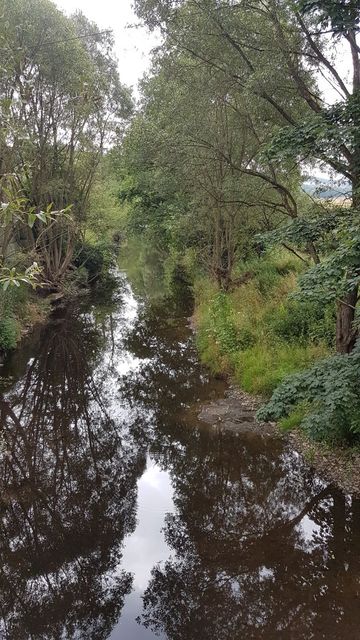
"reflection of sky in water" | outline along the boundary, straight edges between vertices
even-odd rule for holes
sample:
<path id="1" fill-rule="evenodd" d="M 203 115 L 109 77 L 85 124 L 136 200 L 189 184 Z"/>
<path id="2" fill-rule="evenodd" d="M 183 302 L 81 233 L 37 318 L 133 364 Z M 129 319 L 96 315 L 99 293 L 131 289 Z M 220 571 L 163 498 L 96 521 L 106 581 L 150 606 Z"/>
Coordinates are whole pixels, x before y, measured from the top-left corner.
<path id="1" fill-rule="evenodd" d="M 357 640 L 359 616 L 354 605 L 359 589 L 358 540 L 360 505 L 321 482 L 294 452 L 275 439 L 235 437 L 230 433 L 200 425 L 192 411 L 184 413 L 183 408 L 218 396 L 218 388 L 201 369 L 183 316 L 179 319 L 165 301 L 160 307 L 134 295 L 125 275 L 118 272 L 119 289 L 106 305 L 85 306 L 45 332 L 46 336 L 20 359 L 20 373 L 3 404 L 9 443 L 15 442 L 17 457 L 8 460 L 12 465 L 1 477 L 5 528 L 0 533 L 3 568 L 12 581 L 5 589 L 4 625 L 14 618 L 13 593 L 19 592 L 23 599 L 19 607 L 18 634 L 4 635 L 4 640 L 71 638 L 111 640 L 241 640 L 279 640 L 302 640 L 306 639 Z M 30 577 L 29 567 L 36 566 L 39 558 L 45 563 L 37 575 Z M 93 620 L 100 626 L 108 624 L 100 636 L 94 633 Z M 333 622 L 346 620 L 334 635 Z M 42 611 L 36 609 L 37 601 L 50 604 Z M 66 601 L 66 589 L 72 589 L 75 597 Z M 65 632 L 65 622 L 72 620 L 75 627 Z M 125 581 L 118 591 L 113 590 L 118 579 Z M 23 565 L 13 562 L 23 552 Z M 36 478 L 35 492 L 28 478 Z M 146 453 L 150 450 L 161 467 Z M 39 539 L 44 541 L 39 553 Z"/>
<path id="2" fill-rule="evenodd" d="M 141 597 L 150 579 L 151 571 L 155 565 L 162 562 L 168 558 L 170 551 L 164 540 L 164 535 L 162 530 L 166 513 L 173 512 L 173 491 L 171 486 L 169 474 L 163 471 L 148 458 L 146 471 L 138 482 L 138 501 L 137 524 L 136 530 L 124 542 L 124 549 L 120 569 L 128 571 L 133 575 L 133 589 L 130 595 L 126 598 L 120 621 L 111 634 L 109 640 L 131 640 L 134 636 L 138 640 L 149 638 L 154 638 L 154 634 L 137 623 L 136 618 L 142 610 L 142 602 Z"/>
<path id="3" fill-rule="evenodd" d="M 321 534 L 321 527 L 317 524 L 307 515 L 305 515 L 302 520 L 298 528 L 301 529 L 301 532 L 304 543 L 308 543 L 310 548 L 314 541 L 314 537 Z M 306 550 L 306 545 L 301 546 Z"/>
<path id="4" fill-rule="evenodd" d="M 141 308 L 141 302 L 137 300 L 123 272 L 117 272 L 115 275 L 121 286 L 121 298 L 116 309 L 109 317 L 105 319 L 107 340 L 106 346 L 101 355 L 100 365 L 94 373 L 94 377 L 106 378 L 106 401 L 111 410 L 112 417 L 123 422 L 132 423 L 136 416 L 137 411 L 126 403 L 119 389 L 119 383 L 124 377 L 138 372 L 152 360 L 136 357 L 132 352 L 126 349 L 125 342 L 129 334 L 133 330 Z M 96 306 L 92 320 L 96 325 Z"/>

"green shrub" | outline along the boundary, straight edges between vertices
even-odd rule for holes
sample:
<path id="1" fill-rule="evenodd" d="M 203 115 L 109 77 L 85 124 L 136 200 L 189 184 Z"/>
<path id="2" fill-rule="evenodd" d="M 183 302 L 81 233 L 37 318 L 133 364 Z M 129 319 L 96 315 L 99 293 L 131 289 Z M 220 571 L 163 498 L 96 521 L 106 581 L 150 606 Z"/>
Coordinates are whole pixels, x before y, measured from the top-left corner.
<path id="1" fill-rule="evenodd" d="M 1 315 L 5 317 L 8 316 L 12 316 L 22 312 L 25 304 L 29 297 L 30 291 L 29 287 L 23 286 L 17 287 L 10 287 L 5 291 L 0 287 L 0 303 Z"/>
<path id="2" fill-rule="evenodd" d="M 264 318 L 265 322 L 273 333 L 280 338 L 289 341 L 298 341 L 303 343 L 308 341 L 319 342 L 323 341 L 331 346 L 335 332 L 335 308 L 322 305 L 312 302 L 300 302 L 287 300 L 287 301 L 268 312 Z"/>
<path id="3" fill-rule="evenodd" d="M 74 262 L 75 266 L 79 268 L 87 268 L 89 283 L 100 277 L 101 274 L 109 270 L 114 261 L 114 257 L 115 253 L 113 245 L 112 245 L 105 241 L 103 242 L 98 242 L 95 244 L 88 242 L 83 243 L 81 247 L 78 248 Z"/>
<path id="4" fill-rule="evenodd" d="M 25 286 L 18 287 L 10 287 L 5 291 L 0 287 L 0 350 L 5 351 L 10 350 L 15 348 L 20 335 L 20 327 L 23 320 L 27 321 L 28 306 L 27 303 L 32 294 L 30 288 Z"/>
<path id="5" fill-rule="evenodd" d="M 16 346 L 20 331 L 18 321 L 12 316 L 8 316 L 0 319 L 0 349 L 3 351 L 14 349 Z"/>
<path id="6" fill-rule="evenodd" d="M 290 416 L 299 403 L 306 403 L 308 409 L 302 418 L 300 425 L 313 439 L 327 441 L 333 443 L 343 443 L 352 444 L 360 441 L 360 396 L 359 391 L 360 369 L 360 341 L 350 355 L 337 355 L 321 360 L 305 371 L 295 374 L 286 380 L 275 390 L 269 403 L 258 412 L 258 417 L 263 420 L 278 420 Z"/>
<path id="7" fill-rule="evenodd" d="M 240 276 L 246 272 L 252 272 L 254 281 L 257 288 L 264 297 L 268 297 L 283 277 L 291 273 L 295 274 L 301 272 L 303 268 L 301 261 L 299 259 L 285 251 L 272 251 L 246 262 L 239 263 L 235 273 Z"/>

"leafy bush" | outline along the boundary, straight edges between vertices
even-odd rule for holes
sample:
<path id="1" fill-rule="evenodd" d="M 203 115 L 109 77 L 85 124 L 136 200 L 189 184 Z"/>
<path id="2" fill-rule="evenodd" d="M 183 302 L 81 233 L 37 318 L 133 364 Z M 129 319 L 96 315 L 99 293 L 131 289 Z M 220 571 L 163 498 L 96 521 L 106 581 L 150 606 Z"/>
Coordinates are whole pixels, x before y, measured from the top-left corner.
<path id="1" fill-rule="evenodd" d="M 0 349 L 3 351 L 14 349 L 16 346 L 19 335 L 19 325 L 16 319 L 12 316 L 8 316 L 0 319 Z"/>
<path id="2" fill-rule="evenodd" d="M 10 287 L 5 291 L 0 287 L 0 350 L 3 351 L 14 349 L 20 336 L 20 331 L 21 323 L 26 323 L 28 320 L 27 316 L 29 311 L 29 307 L 28 302 L 30 301 L 32 294 L 29 288 L 24 286 L 18 287 Z"/>
<path id="3" fill-rule="evenodd" d="M 282 277 L 291 274 L 297 274 L 303 270 L 303 266 L 299 259 L 285 251 L 274 251 L 274 250 L 254 259 L 240 263 L 235 273 L 240 276 L 245 272 L 252 272 L 255 285 L 260 293 L 264 296 L 268 296 L 279 283 Z"/>
<path id="4" fill-rule="evenodd" d="M 312 302 L 285 301 L 285 303 L 278 305 L 276 309 L 272 309 L 264 318 L 270 329 L 275 335 L 288 341 L 298 341 L 302 343 L 310 340 L 314 342 L 319 342 L 324 341 L 331 346 L 334 339 L 335 331 L 335 309 L 333 306 L 329 307 Z"/>
<path id="5" fill-rule="evenodd" d="M 22 311 L 27 300 L 28 300 L 30 292 L 28 287 L 24 286 L 17 287 L 10 287 L 4 292 L 0 287 L 0 301 L 1 315 L 5 317 L 8 316 L 12 317 L 12 316 L 16 315 Z"/>
<path id="6" fill-rule="evenodd" d="M 340 442 L 353 443 L 360 440 L 360 396 L 359 391 L 360 369 L 360 341 L 350 355 L 335 355 L 317 362 L 314 366 L 304 372 L 295 374 L 284 381 L 275 391 L 269 403 L 259 410 L 258 417 L 262 420 L 278 420 L 290 415 L 299 403 L 306 403 L 308 408 L 299 425 L 314 439 L 339 443 Z"/>

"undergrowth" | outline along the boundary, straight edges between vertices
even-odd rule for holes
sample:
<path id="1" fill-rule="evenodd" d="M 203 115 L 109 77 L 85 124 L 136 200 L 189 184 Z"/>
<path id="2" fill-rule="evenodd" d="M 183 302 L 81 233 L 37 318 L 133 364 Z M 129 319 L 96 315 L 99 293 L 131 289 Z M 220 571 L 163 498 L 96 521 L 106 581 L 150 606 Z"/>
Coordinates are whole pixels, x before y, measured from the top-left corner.
<path id="1" fill-rule="evenodd" d="M 277 252 L 238 266 L 238 273 L 251 272 L 252 276 L 250 281 L 227 293 L 218 291 L 215 286 L 207 280 L 198 280 L 195 289 L 197 304 L 196 319 L 198 330 L 198 345 L 203 360 L 214 373 L 230 373 L 245 391 L 269 397 L 274 390 L 287 376 L 307 368 L 320 358 L 324 357 L 331 352 L 335 318 L 333 308 L 313 303 L 302 303 L 291 299 L 291 294 L 295 291 L 297 276 L 302 270 L 301 262 L 294 256 Z"/>
<path id="2" fill-rule="evenodd" d="M 239 273 L 252 271 L 250 281 L 227 293 L 221 292 L 207 280 L 198 281 L 196 286 L 198 343 L 203 360 L 216 373 L 228 373 L 245 390 L 272 399 L 257 413 L 260 420 L 276 420 L 282 430 L 288 430 L 299 427 L 314 440 L 335 444 L 358 445 L 360 441 L 360 398 L 358 389 L 360 376 L 360 339 L 350 355 L 336 355 L 333 340 L 335 333 L 335 310 L 333 305 L 309 301 L 302 302 L 293 297 L 297 284 L 297 278 L 302 268 L 298 262 L 281 254 L 272 254 L 239 266 Z"/>
<path id="3" fill-rule="evenodd" d="M 5 292 L 1 287 L 0 292 L 0 352 L 5 352 L 15 348 L 25 328 L 33 325 L 42 320 L 48 313 L 48 303 L 44 300 L 38 298 L 30 288 L 25 286 L 21 287 L 9 287 Z"/>
<path id="4" fill-rule="evenodd" d="M 353 351 L 347 355 L 336 354 L 318 361 L 310 368 L 305 371 L 297 373 L 283 381 L 275 391 L 269 403 L 262 408 L 257 414 L 261 420 L 278 419 L 284 427 L 296 421 L 306 433 L 316 440 L 329 442 L 333 444 L 358 444 L 360 439 L 360 401 L 359 390 L 360 368 L 360 345 L 359 340 Z"/>

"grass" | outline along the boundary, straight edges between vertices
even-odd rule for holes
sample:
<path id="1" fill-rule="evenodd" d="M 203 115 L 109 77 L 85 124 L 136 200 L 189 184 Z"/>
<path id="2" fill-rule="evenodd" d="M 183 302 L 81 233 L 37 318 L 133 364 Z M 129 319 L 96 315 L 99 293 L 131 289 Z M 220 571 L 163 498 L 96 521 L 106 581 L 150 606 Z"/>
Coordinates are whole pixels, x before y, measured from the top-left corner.
<path id="1" fill-rule="evenodd" d="M 299 427 L 306 414 L 306 409 L 303 404 L 299 404 L 289 415 L 280 419 L 278 423 L 281 430 L 285 432 L 291 431 L 296 428 Z"/>
<path id="2" fill-rule="evenodd" d="M 290 301 L 288 297 L 296 288 L 297 275 L 302 269 L 302 264 L 294 257 L 281 252 L 277 252 L 238 267 L 238 271 L 252 271 L 254 275 L 250 282 L 228 293 L 219 292 L 213 283 L 205 279 L 199 280 L 195 287 L 196 309 L 195 320 L 198 330 L 197 342 L 203 362 L 216 374 L 230 374 L 244 390 L 267 397 L 288 376 L 307 367 L 330 352 L 334 318 L 331 310 L 305 303 Z"/>
<path id="3" fill-rule="evenodd" d="M 310 344 L 306 346 L 294 343 L 285 344 L 278 340 L 278 343 L 258 343 L 248 349 L 238 352 L 236 356 L 234 370 L 236 380 L 243 389 L 249 392 L 266 396 L 270 396 L 275 388 L 288 376 L 308 367 L 316 360 L 326 355 L 327 351 L 325 345 L 316 345 Z"/>
<path id="4" fill-rule="evenodd" d="M 26 285 L 18 287 L 9 287 L 5 293 L 0 287 L 0 351 L 5 352 L 14 349 L 23 334 L 25 330 L 44 320 L 47 316 L 49 312 L 49 302 L 36 296 L 32 289 Z"/>

